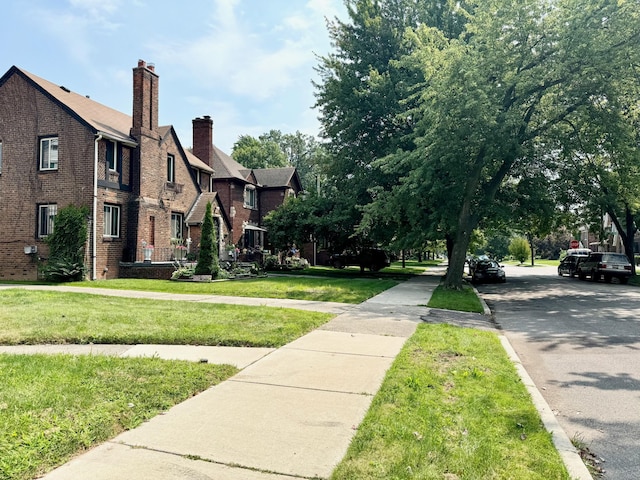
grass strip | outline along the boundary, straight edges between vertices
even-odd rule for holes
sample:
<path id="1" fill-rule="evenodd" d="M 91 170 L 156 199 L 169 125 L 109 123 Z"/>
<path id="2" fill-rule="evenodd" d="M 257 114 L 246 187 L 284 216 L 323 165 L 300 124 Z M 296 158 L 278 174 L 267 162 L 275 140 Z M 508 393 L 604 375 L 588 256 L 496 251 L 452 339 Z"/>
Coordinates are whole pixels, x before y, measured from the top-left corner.
<path id="1" fill-rule="evenodd" d="M 105 343 L 110 344 L 169 344 L 279 347 L 327 322 L 334 315 L 324 313 L 269 307 L 260 307 L 172 301 L 163 301 L 48 291 L 34 291 L 19 289 L 0 290 L 0 323 L 3 327 L 0 331 L 0 344 L 40 344 L 44 343 L 65 344 Z"/>
<path id="2" fill-rule="evenodd" d="M 303 300 L 346 303 L 355 304 L 360 303 L 399 283 L 393 279 L 367 278 L 328 278 L 324 277 L 312 278 L 297 276 L 289 276 L 277 275 L 271 277 L 206 283 L 188 282 L 180 282 L 165 280 L 131 279 L 119 279 L 85 282 L 75 282 L 68 285 L 95 288 L 104 288 L 162 292 L 181 294 L 203 294 L 246 297 L 269 298 L 283 298 Z"/>
<path id="3" fill-rule="evenodd" d="M 449 289 L 445 288 L 440 284 L 434 291 L 429 301 L 427 306 L 433 308 L 470 312 L 483 313 L 483 307 L 481 302 L 472 287 L 466 285 L 460 290 Z"/>
<path id="4" fill-rule="evenodd" d="M 25 480 L 35 478 L 66 462 L 75 455 L 138 425 L 177 404 L 236 373 L 236 369 L 232 366 L 161 360 L 157 358 L 125 359 L 107 356 L 29 355 L 0 355 L 0 478 L 10 480 Z"/>
<path id="5" fill-rule="evenodd" d="M 347 454 L 332 475 L 332 480 L 409 479 L 467 480 L 488 479 L 534 480 L 569 479 L 568 473 L 525 388 L 495 334 L 445 325 L 421 325 L 404 347 L 389 371 L 365 418 L 351 444 Z"/>

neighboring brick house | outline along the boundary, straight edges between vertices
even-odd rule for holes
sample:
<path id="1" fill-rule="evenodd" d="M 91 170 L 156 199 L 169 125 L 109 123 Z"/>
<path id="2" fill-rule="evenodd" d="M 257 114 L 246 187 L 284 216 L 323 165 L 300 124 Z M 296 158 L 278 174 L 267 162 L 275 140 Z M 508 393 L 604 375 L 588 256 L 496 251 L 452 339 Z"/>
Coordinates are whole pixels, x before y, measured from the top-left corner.
<path id="1" fill-rule="evenodd" d="M 172 126 L 158 127 L 158 78 L 153 65 L 140 61 L 133 71 L 133 116 L 124 114 L 13 66 L 0 79 L 0 246 L 0 279 L 36 279 L 38 258 L 46 258 L 48 254 L 45 238 L 52 230 L 56 212 L 69 204 L 89 207 L 89 237 L 86 250 L 89 279 L 118 277 L 122 262 L 143 262 L 143 244 L 154 245 L 152 261 L 168 261 L 176 255 L 174 238 L 185 240 L 190 236 L 195 248 L 199 240 L 206 201 L 213 202 L 220 238 L 225 236 L 230 224 L 218 195 L 211 191 L 213 170 L 210 162 L 205 163 L 182 146 Z"/>
<path id="2" fill-rule="evenodd" d="M 212 190 L 216 192 L 231 223 L 231 229 L 228 237 L 224 239 L 226 245 L 234 245 L 243 250 L 261 249 L 268 245 L 267 231 L 262 227 L 262 220 L 270 212 L 282 204 L 288 196 L 296 195 L 302 190 L 300 178 L 295 167 L 259 169 L 247 169 L 213 144 L 213 121 L 209 116 L 193 119 L 193 153 L 214 169 Z"/>

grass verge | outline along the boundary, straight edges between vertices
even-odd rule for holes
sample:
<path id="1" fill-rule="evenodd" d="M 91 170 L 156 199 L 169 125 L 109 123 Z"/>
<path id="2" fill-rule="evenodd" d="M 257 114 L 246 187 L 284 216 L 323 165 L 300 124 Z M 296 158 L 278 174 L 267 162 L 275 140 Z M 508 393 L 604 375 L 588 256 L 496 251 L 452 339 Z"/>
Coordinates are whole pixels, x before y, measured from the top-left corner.
<path id="1" fill-rule="evenodd" d="M 481 479 L 544 480 L 569 478 L 563 463 L 528 394 L 495 334 L 445 325 L 421 325 L 394 362 L 349 448 L 346 456 L 333 473 L 331 480 L 398 479 L 470 480 Z"/>
<path id="2" fill-rule="evenodd" d="M 328 321 L 333 315 L 324 313 L 278 308 L 139 299 L 70 293 L 16 289 L 0 290 L 0 325 L 0 344 L 79 343 L 135 344 L 143 343 L 274 347 L 282 346 Z"/>
<path id="3" fill-rule="evenodd" d="M 0 355 L 0 452 L 0 478 L 15 480 L 32 479 L 66 462 L 73 456 L 138 425 L 176 404 L 233 375 L 236 371 L 235 367 L 163 360 L 155 358 L 137 359 L 123 359 L 106 356 L 90 356 Z"/>
<path id="4" fill-rule="evenodd" d="M 296 276 L 281 276 L 262 278 L 207 283 L 185 282 L 178 282 L 166 280 L 131 279 L 119 279 L 85 282 L 75 282 L 67 285 L 79 286 L 91 288 L 104 288 L 162 292 L 181 294 L 204 294 L 230 296 L 267 298 L 283 298 L 303 300 L 348 303 L 355 304 L 360 303 L 376 295 L 381 292 L 398 284 L 395 279 L 367 278 L 329 278 L 325 277 L 311 278 Z"/>
<path id="5" fill-rule="evenodd" d="M 483 313 L 484 310 L 481 302 L 472 287 L 466 285 L 460 290 L 447 289 L 440 285 L 434 291 L 427 306 L 433 308 L 470 312 Z"/>

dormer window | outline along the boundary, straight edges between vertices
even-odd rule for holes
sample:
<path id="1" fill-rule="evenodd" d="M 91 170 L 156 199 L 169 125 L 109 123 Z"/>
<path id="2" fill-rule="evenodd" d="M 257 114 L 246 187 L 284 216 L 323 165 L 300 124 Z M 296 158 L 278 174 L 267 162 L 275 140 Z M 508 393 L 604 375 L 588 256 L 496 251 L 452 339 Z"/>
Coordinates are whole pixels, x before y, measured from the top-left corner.
<path id="1" fill-rule="evenodd" d="M 253 209 L 257 209 L 257 199 L 255 186 L 251 185 L 246 185 L 244 192 L 244 207 Z"/>
<path id="2" fill-rule="evenodd" d="M 48 170 L 58 170 L 58 137 L 48 137 L 40 139 L 40 152 L 39 167 L 41 171 Z"/>

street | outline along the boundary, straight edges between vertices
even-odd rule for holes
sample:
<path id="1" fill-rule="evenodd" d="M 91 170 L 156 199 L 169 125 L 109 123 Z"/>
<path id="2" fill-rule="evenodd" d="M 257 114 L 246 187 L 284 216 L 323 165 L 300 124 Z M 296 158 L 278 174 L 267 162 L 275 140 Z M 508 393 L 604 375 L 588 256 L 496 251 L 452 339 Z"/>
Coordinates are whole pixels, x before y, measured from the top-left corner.
<path id="1" fill-rule="evenodd" d="M 604 459 L 605 480 L 634 480 L 640 478 L 640 288 L 617 284 L 596 283 L 558 276 L 555 267 L 528 267 L 506 266 L 507 283 L 481 285 L 477 287 L 538 388 L 554 412 L 569 438 L 581 440 L 593 452 Z"/>

